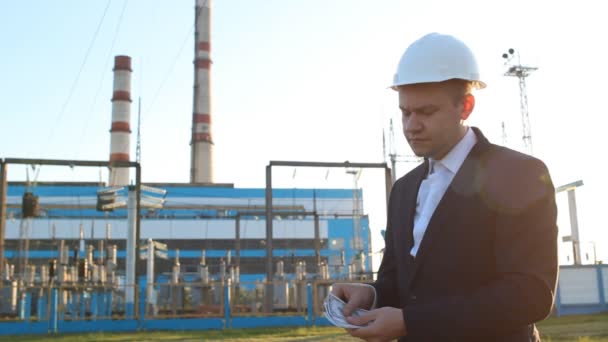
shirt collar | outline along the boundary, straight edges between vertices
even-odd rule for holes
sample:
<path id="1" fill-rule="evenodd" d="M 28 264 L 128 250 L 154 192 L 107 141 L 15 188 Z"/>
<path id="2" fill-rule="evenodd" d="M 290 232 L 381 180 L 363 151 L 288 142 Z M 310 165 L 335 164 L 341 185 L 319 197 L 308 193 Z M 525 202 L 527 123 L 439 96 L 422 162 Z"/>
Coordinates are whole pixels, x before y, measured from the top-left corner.
<path id="1" fill-rule="evenodd" d="M 440 163 L 452 173 L 455 175 L 463 163 L 469 153 L 478 140 L 473 130 L 466 126 L 467 130 L 464 136 L 450 151 L 445 157 L 438 161 L 431 160 L 431 162 Z"/>

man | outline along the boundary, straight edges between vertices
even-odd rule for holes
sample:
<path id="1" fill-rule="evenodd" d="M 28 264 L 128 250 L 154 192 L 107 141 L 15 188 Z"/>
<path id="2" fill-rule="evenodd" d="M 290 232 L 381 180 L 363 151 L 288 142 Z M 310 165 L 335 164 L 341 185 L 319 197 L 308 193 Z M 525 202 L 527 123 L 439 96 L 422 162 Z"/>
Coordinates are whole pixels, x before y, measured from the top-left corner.
<path id="1" fill-rule="evenodd" d="M 348 330 L 352 336 L 371 341 L 383 341 L 398 338 L 402 341 L 541 341 L 534 324 L 549 315 L 553 304 L 558 269 L 556 211 L 554 189 L 546 166 L 536 158 L 490 143 L 477 128 L 464 126 L 463 122 L 473 111 L 475 104 L 472 88 L 483 88 L 474 55 L 464 43 L 454 37 L 435 33 L 424 36 L 409 46 L 401 58 L 393 86 L 398 92 L 405 137 L 415 154 L 425 158 L 425 162 L 394 183 L 389 200 L 385 252 L 374 286 L 359 284 L 335 284 L 331 292 L 348 302 L 343 311 L 349 323 L 368 326 Z M 373 309 L 362 317 L 349 316 L 356 308 Z"/>

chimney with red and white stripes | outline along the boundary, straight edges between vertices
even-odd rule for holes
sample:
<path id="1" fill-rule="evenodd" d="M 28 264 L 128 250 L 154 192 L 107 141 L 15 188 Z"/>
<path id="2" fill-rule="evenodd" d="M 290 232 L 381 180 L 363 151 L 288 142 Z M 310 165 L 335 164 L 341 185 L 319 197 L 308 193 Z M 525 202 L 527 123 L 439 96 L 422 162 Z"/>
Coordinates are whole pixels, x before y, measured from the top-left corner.
<path id="1" fill-rule="evenodd" d="M 211 63 L 210 51 L 211 25 L 211 0 L 195 0 L 195 43 L 193 113 L 191 147 L 191 162 L 190 183 L 209 183 L 213 182 L 213 144 L 211 130 L 211 75 L 210 71 Z"/>
<path id="2" fill-rule="evenodd" d="M 129 161 L 130 141 L 130 117 L 131 95 L 131 57 L 127 56 L 115 56 L 115 62 L 113 70 L 114 74 L 112 105 L 112 116 L 110 154 L 110 163 L 117 161 Z M 111 167 L 110 171 L 109 186 L 123 186 L 129 184 L 129 168 L 121 168 Z"/>

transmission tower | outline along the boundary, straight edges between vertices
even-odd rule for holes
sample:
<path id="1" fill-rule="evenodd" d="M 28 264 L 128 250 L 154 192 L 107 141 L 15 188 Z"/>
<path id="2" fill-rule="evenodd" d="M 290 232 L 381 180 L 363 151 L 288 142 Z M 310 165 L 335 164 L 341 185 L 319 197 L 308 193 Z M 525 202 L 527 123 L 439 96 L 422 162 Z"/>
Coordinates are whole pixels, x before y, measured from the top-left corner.
<path id="1" fill-rule="evenodd" d="M 520 103 L 522 122 L 523 135 L 522 137 L 526 151 L 531 155 L 533 154 L 531 130 L 528 108 L 528 103 L 526 85 L 526 78 L 534 71 L 538 69 L 537 67 L 525 66 L 521 65 L 519 53 L 515 54 L 515 50 L 511 48 L 501 56 L 506 60 L 505 64 L 508 68 L 504 75 L 507 76 L 517 77 L 519 81 L 520 97 Z M 516 55 L 517 57 L 517 62 L 512 61 Z"/>
<path id="2" fill-rule="evenodd" d="M 393 120 L 390 118 L 389 139 L 389 148 L 388 155 L 390 159 L 392 171 L 392 183 L 394 184 L 396 180 L 396 163 L 400 162 L 419 163 L 423 161 L 423 158 L 412 155 L 403 155 L 397 154 L 396 149 L 395 136 L 393 124 Z M 385 137 L 383 131 L 383 144 L 384 158 L 385 162 L 387 153 L 385 143 Z"/>

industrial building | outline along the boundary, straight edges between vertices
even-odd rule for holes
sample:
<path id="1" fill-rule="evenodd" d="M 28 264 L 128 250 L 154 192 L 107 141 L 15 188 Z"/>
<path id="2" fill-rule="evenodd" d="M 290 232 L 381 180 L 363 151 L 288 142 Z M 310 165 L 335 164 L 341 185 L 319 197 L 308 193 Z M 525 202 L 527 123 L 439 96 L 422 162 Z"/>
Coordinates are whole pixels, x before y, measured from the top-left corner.
<path id="1" fill-rule="evenodd" d="M 203 186 L 188 184 L 149 184 L 153 187 L 165 190 L 162 208 L 143 208 L 140 241 L 151 239 L 156 242 L 166 244 L 169 260 L 157 259 L 155 270 L 158 275 L 171 272 L 178 252 L 182 272 L 196 272 L 203 256 L 211 274 L 218 273 L 221 261 L 225 262 L 227 267 L 239 265 L 241 281 L 264 280 L 266 273 L 265 266 L 266 244 L 264 208 L 265 189 L 239 189 L 229 185 Z M 71 257 L 83 258 L 92 245 L 95 260 L 109 258 L 115 245 L 118 270 L 124 270 L 125 248 L 127 229 L 127 208 L 105 211 L 97 211 L 99 184 L 87 183 L 40 183 L 34 187 L 21 183 L 10 183 L 8 187 L 5 256 L 8 263 L 18 268 L 24 258 L 31 265 L 48 265 L 49 261 L 60 257 L 60 245 L 68 249 Z M 372 270 L 371 259 L 366 257 L 371 251 L 368 216 L 357 214 L 356 207 L 362 207 L 361 189 L 273 189 L 274 212 L 286 214 L 276 216 L 273 225 L 273 265 L 282 259 L 287 273 L 293 273 L 298 262 L 305 262 L 307 273 L 317 273 L 319 263 L 316 259 L 315 222 L 318 226 L 319 261 L 328 265 L 332 278 L 347 276 L 351 264 L 351 271 L 366 272 Z M 22 202 L 26 191 L 38 197 L 38 212 L 35 218 L 24 218 Z M 117 194 L 117 203 L 127 194 L 125 189 Z M 145 261 L 140 261 L 141 269 L 145 269 Z"/>
<path id="2" fill-rule="evenodd" d="M 139 156 L 132 157 L 131 79 L 133 71 L 130 55 L 119 55 L 114 57 L 109 158 L 98 165 L 109 169 L 107 182 L 66 182 L 6 181 L 8 161 L 0 159 L 0 317 L 20 318 L 18 323 L 3 323 L 0 334 L 70 331 L 125 331 L 143 329 L 214 329 L 268 325 L 327 325 L 321 304 L 333 282 L 341 280 L 367 282 L 373 280 L 371 225 L 363 203 L 363 190 L 356 185 L 351 188 L 272 188 L 266 178 L 267 188 L 238 188 L 231 184 L 214 183 L 212 120 L 211 51 L 211 0 L 194 0 L 194 77 L 192 118 L 190 136 L 190 183 L 147 183 L 132 174 L 133 163 L 139 168 Z M 602 266 L 564 268 L 556 305 L 558 312 L 593 312 L 606 310 L 608 271 Z M 395 177 L 385 163 L 360 166 L 384 169 L 387 194 Z M 357 167 L 347 162 L 333 164 L 357 175 Z M 567 190 L 573 199 L 576 183 L 557 191 Z M 389 153 L 394 171 L 397 155 L 393 150 Z M 274 321 L 273 314 L 296 313 Z M 579 236 L 573 232 L 571 239 L 575 247 Z M 580 250 L 572 251 L 580 262 Z"/>
<path id="3" fill-rule="evenodd" d="M 147 302 L 158 312 L 157 302 L 170 297 L 173 310 L 219 302 L 217 294 L 227 281 L 249 290 L 257 283 L 274 284 L 266 293 L 266 310 L 291 308 L 289 297 L 296 281 L 319 279 L 372 279 L 371 242 L 368 216 L 363 213 L 362 189 L 270 189 L 272 200 L 268 202 L 268 189 L 236 188 L 231 184 L 214 184 L 212 123 L 211 50 L 211 1 L 196 0 L 194 12 L 194 77 L 191 140 L 190 183 L 144 183 L 139 179 L 139 134 L 136 145 L 136 157 L 132 156 L 131 80 L 133 72 L 131 56 L 119 55 L 114 57 L 109 159 L 96 165 L 109 167 L 108 182 L 6 182 L 6 168 L 10 161 L 2 161 L 2 191 L 0 203 L 3 212 L 0 239 L 0 258 L 2 281 L 2 314 L 13 315 L 17 313 L 17 297 L 21 307 L 31 307 L 24 302 L 31 294 L 27 287 L 68 286 L 70 290 L 62 290 L 59 303 L 68 312 L 77 301 L 82 306 L 79 314 L 95 312 L 92 296 L 111 291 L 116 299 L 109 300 L 115 311 L 134 312 L 136 287 L 147 285 Z M 213 296 L 207 293 L 196 299 L 185 300 L 185 285 L 196 282 L 200 286 L 220 286 Z M 163 284 L 183 287 L 167 292 Z M 135 180 L 132 173 L 133 164 L 138 168 Z M 82 287 L 101 286 L 101 291 Z M 300 304 L 304 297 L 299 291 Z"/>

